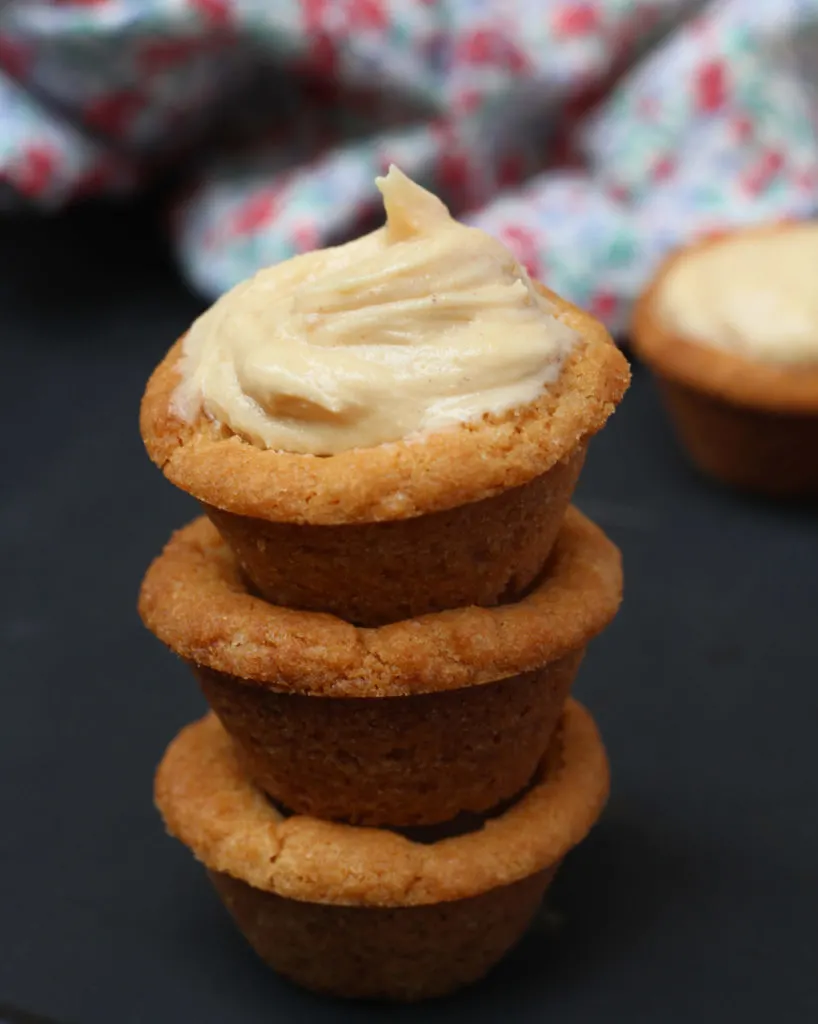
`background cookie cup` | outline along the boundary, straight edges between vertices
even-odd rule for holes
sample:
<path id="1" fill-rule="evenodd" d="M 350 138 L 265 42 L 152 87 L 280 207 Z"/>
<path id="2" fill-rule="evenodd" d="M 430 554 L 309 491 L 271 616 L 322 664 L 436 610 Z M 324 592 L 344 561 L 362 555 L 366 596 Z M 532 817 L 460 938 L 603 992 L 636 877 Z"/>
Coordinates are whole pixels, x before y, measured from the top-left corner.
<path id="1" fill-rule="evenodd" d="M 179 531 L 147 572 L 140 597 L 140 612 L 147 627 L 193 667 L 209 702 L 236 741 L 238 754 L 249 776 L 285 808 L 318 817 L 376 825 L 402 826 L 447 821 L 461 812 L 483 812 L 516 795 L 531 780 L 555 726 L 587 642 L 611 621 L 620 603 L 622 580 L 619 552 L 598 528 L 574 509 L 569 509 L 546 573 L 533 591 L 519 602 L 490 609 L 474 607 L 433 614 L 374 629 L 357 628 L 335 617 L 277 607 L 247 592 L 235 558 L 212 525 L 204 518 Z"/>
<path id="2" fill-rule="evenodd" d="M 635 306 L 632 328 L 633 349 L 656 375 L 676 432 L 694 463 L 704 472 L 736 487 L 776 495 L 818 495 L 818 367 L 809 365 L 770 365 L 683 337 L 666 325 L 660 314 L 658 299 L 664 280 L 677 261 L 724 241 L 724 235 L 682 249 L 670 256 Z M 786 224 L 745 230 L 746 235 L 788 230 Z"/>
<path id="3" fill-rule="evenodd" d="M 339 996 L 412 1000 L 448 993 L 483 976 L 524 933 L 562 857 L 587 834 L 601 811 L 608 793 L 608 769 L 604 749 L 590 715 L 577 704 L 569 701 L 559 733 L 546 758 L 537 784 L 513 807 L 475 832 L 429 844 L 416 843 L 394 832 L 335 824 L 304 817 L 283 818 L 244 776 L 233 745 L 213 715 L 183 730 L 170 746 L 157 773 L 155 796 L 169 832 L 185 843 L 209 870 L 214 885 L 251 945 L 270 966 L 304 986 Z"/>
<path id="4" fill-rule="evenodd" d="M 236 553 L 257 590 L 273 603 L 334 614 L 361 625 L 378 625 L 452 607 L 475 604 L 489 606 L 522 593 L 540 571 L 548 555 L 581 469 L 588 439 L 603 427 L 628 385 L 628 366 L 600 323 L 549 292 L 559 318 L 577 330 L 581 337 L 557 380 L 535 403 L 422 437 L 320 457 L 260 449 L 203 417 L 190 425 L 172 411 L 182 342 L 176 343 L 150 379 L 141 406 L 141 431 L 149 455 L 171 482 L 196 497 Z"/>

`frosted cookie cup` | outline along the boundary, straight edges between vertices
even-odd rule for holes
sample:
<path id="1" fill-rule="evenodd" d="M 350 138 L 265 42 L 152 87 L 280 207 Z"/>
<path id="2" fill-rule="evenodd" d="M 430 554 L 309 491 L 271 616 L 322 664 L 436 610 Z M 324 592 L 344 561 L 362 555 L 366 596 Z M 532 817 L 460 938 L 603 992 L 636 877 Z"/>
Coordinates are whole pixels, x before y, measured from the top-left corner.
<path id="1" fill-rule="evenodd" d="M 676 252 L 664 264 L 635 306 L 632 331 L 634 351 L 655 374 L 677 435 L 692 461 L 706 474 L 747 491 L 784 496 L 817 496 L 818 488 L 818 223 L 748 228 L 706 240 Z"/>
<path id="2" fill-rule="evenodd" d="M 552 735 L 588 641 L 611 621 L 620 603 L 622 582 L 619 552 L 603 533 L 574 509 L 569 509 L 546 573 L 531 592 L 517 603 L 490 609 L 473 607 L 433 614 L 374 629 L 357 628 L 337 618 L 276 607 L 247 592 L 234 555 L 205 518 L 178 532 L 148 571 L 139 600 L 144 624 L 194 669 L 209 703 L 233 738 L 245 772 L 278 803 L 297 813 L 367 825 L 392 826 L 430 825 L 470 813 L 482 813 L 521 791 L 530 781 Z"/>
<path id="3" fill-rule="evenodd" d="M 387 226 L 346 246 L 309 254 L 262 272 L 221 299 L 168 354 L 148 383 L 142 406 L 141 432 L 150 456 L 172 482 L 196 497 L 236 553 L 258 593 L 277 605 L 332 613 L 360 625 L 374 626 L 452 607 L 495 604 L 518 597 L 539 573 L 549 553 L 582 466 L 588 439 L 603 427 L 628 385 L 628 366 L 600 323 L 533 282 L 500 244 L 477 230 L 458 225 L 435 198 L 402 177 L 382 182 L 387 204 Z"/>
<path id="4" fill-rule="evenodd" d="M 408 1001 L 443 995 L 482 978 L 522 936 L 561 860 L 588 832 L 600 814 L 609 790 L 608 760 L 592 719 L 579 704 L 568 702 L 560 729 L 532 788 L 511 807 L 475 831 L 430 843 L 416 842 L 394 832 L 340 825 L 305 817 L 283 817 L 245 777 L 231 741 L 213 715 L 187 728 L 171 743 L 157 773 L 154 796 L 169 832 L 185 844 L 206 867 L 219 896 L 256 952 L 276 971 L 305 987 L 335 996 Z"/>

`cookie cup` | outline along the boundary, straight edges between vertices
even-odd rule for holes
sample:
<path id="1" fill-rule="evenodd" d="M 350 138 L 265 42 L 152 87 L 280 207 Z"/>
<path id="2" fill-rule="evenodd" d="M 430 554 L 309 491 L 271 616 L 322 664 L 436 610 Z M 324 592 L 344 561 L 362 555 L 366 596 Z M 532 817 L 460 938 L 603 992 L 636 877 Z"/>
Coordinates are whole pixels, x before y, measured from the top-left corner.
<path id="1" fill-rule="evenodd" d="M 238 757 L 249 777 L 281 805 L 300 814 L 367 825 L 398 826 L 435 824 L 463 813 L 480 813 L 513 796 L 531 780 L 549 742 L 588 641 L 609 623 L 620 604 L 622 580 L 619 552 L 598 528 L 574 509 L 569 509 L 544 576 L 520 602 L 489 609 L 474 607 L 433 614 L 374 629 L 359 628 L 334 617 L 273 606 L 246 590 L 237 560 L 211 523 L 202 518 L 177 533 L 148 571 L 139 598 L 144 624 L 193 668 L 208 701 L 236 743 Z"/>
<path id="2" fill-rule="evenodd" d="M 169 832 L 185 844 L 206 867 L 220 897 L 255 951 L 276 971 L 305 987 L 336 996 L 409 1001 L 443 995 L 479 979 L 519 940 L 530 922 L 561 859 L 587 834 L 602 810 L 610 786 L 605 752 L 591 717 L 577 703 L 568 702 L 560 729 L 541 765 L 536 784 L 509 809 L 472 832 L 424 844 L 394 832 L 336 824 L 305 817 L 283 817 L 245 776 L 231 741 L 214 715 L 184 729 L 170 746 L 156 775 L 155 800 Z"/>
<path id="3" fill-rule="evenodd" d="M 173 411 L 183 341 L 173 347 L 151 377 L 142 402 L 140 428 L 149 455 L 172 483 L 196 497 L 236 554 L 248 578 L 260 594 L 275 605 L 331 613 L 359 625 L 376 626 L 450 608 L 472 605 L 490 606 L 520 596 L 540 572 L 550 552 L 582 466 L 589 438 L 601 429 L 623 395 L 629 380 L 627 363 L 599 322 L 547 291 L 559 318 L 576 329 L 580 336 L 559 377 L 536 401 L 505 413 L 403 441 L 321 457 L 261 449 L 203 416 L 188 424 Z"/>
<path id="4" fill-rule="evenodd" d="M 654 373 L 678 438 L 694 464 L 706 474 L 741 489 L 776 496 L 818 496 L 818 365 L 783 366 L 755 361 L 717 347 L 699 343 L 674 331 L 659 313 L 662 283 L 676 262 L 720 242 L 724 236 L 706 239 L 671 255 L 635 306 L 632 329 L 634 351 Z M 786 224 L 745 230 L 745 234 L 787 230 Z"/>

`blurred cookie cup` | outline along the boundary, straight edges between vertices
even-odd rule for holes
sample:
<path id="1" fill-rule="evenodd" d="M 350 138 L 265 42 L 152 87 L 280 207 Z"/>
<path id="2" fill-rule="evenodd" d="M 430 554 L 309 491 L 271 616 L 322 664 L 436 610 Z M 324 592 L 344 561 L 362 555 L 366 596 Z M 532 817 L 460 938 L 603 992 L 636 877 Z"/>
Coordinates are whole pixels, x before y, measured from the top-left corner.
<path id="1" fill-rule="evenodd" d="M 818 496 L 818 221 L 747 228 L 710 238 L 677 251 L 666 261 L 635 306 L 632 330 L 634 351 L 655 374 L 680 443 L 701 471 L 724 482 L 749 491 L 778 496 Z"/>

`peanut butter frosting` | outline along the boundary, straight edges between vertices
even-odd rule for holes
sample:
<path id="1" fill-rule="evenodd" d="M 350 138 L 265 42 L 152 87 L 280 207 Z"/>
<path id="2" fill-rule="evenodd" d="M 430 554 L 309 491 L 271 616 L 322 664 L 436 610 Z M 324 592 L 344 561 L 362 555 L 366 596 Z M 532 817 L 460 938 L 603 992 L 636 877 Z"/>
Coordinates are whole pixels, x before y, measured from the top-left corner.
<path id="1" fill-rule="evenodd" d="M 677 258 L 666 272 L 656 295 L 657 311 L 667 328 L 684 337 L 760 362 L 776 365 L 818 364 L 818 220 L 771 231 L 738 232 L 705 247 L 695 248 Z"/>
<path id="2" fill-rule="evenodd" d="M 557 316 L 557 308 L 502 244 L 480 230 L 457 223 L 439 199 L 393 168 L 376 182 L 385 202 L 386 222 L 382 228 L 344 245 L 308 253 L 262 271 L 225 294 L 193 324 L 184 341 L 179 383 L 173 394 L 174 413 L 192 424 L 202 413 L 260 449 L 326 456 L 422 435 L 530 403 L 557 379 L 579 333 Z"/>

